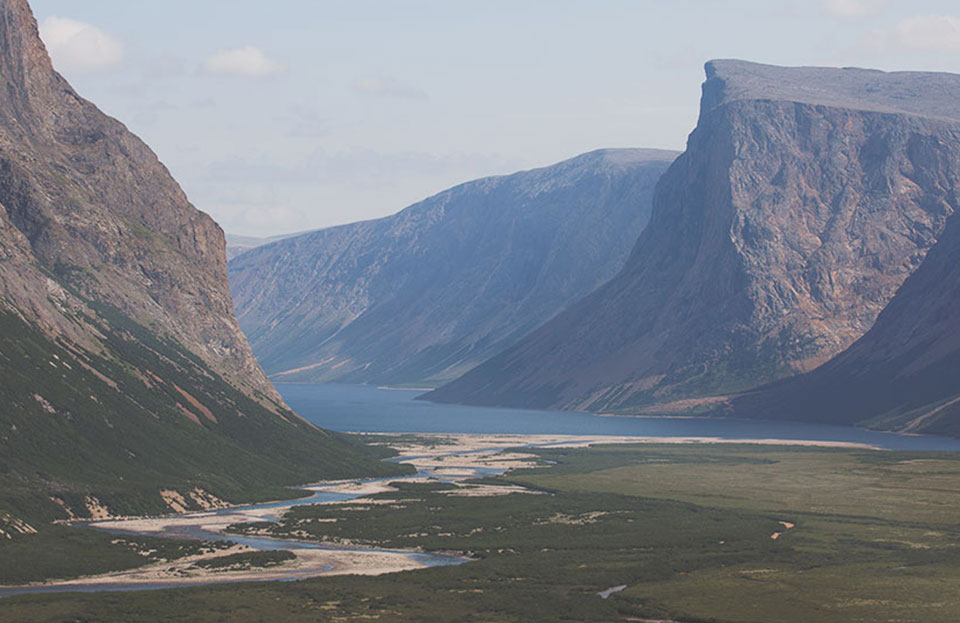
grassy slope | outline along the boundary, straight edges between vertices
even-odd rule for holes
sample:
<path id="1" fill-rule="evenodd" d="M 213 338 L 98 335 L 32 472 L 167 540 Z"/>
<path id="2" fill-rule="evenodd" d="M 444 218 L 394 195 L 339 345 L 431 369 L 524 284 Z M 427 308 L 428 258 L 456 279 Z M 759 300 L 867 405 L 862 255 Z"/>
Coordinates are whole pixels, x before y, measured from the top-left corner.
<path id="1" fill-rule="evenodd" d="M 281 494 L 283 486 L 324 478 L 397 473 L 397 467 L 372 461 L 330 433 L 313 428 L 288 411 L 283 419 L 229 385 L 178 344 L 164 341 L 116 313 L 103 341 L 114 357 L 101 357 L 88 353 L 76 355 L 8 313 L 0 317 L 0 399 L 7 407 L 0 414 L 3 491 L 41 488 L 40 497 L 51 491 L 70 500 L 90 492 L 110 508 L 122 514 L 165 510 L 156 494 L 158 487 L 185 488 L 200 486 L 229 501 L 261 499 Z M 209 412 L 210 418 L 183 395 L 185 391 Z M 31 517 L 43 511 L 30 507 L 26 509 Z M 192 412 L 193 420 L 182 412 L 178 404 Z M 80 513 L 83 504 L 70 504 Z"/>
<path id="2" fill-rule="evenodd" d="M 953 622 L 960 607 L 960 532 L 955 519 L 960 507 L 955 483 L 960 474 L 960 458 L 955 456 L 754 447 L 639 446 L 541 452 L 558 465 L 514 473 L 508 480 L 548 489 L 552 495 L 513 495 L 495 498 L 460 498 L 445 496 L 441 487 L 414 486 L 379 496 L 396 502 L 394 506 L 349 505 L 301 508 L 289 517 L 284 528 L 382 544 L 471 551 L 482 559 L 460 567 L 424 570 L 374 578 L 342 577 L 301 582 L 190 589 L 177 592 L 18 598 L 0 602 L 0 619 L 31 621 L 95 620 L 100 621 L 314 621 L 318 620 L 463 621 L 610 621 L 627 614 L 697 621 L 768 623 L 902 621 Z M 628 589 L 602 601 L 595 592 L 624 583 Z M 769 538 L 783 520 L 798 524 L 777 540 Z"/>
<path id="3" fill-rule="evenodd" d="M 71 530 L 51 526 L 49 521 L 68 518 L 65 510 L 50 499 L 57 496 L 79 517 L 90 515 L 84 500 L 91 495 L 116 514 L 149 514 L 170 512 L 159 494 L 160 489 L 176 489 L 186 494 L 197 486 L 229 502 L 258 501 L 300 495 L 286 487 L 320 479 L 401 473 L 404 468 L 365 455 L 354 441 L 312 427 L 287 410 L 278 415 L 233 387 L 178 344 L 158 337 L 112 309 L 100 307 L 95 318 L 86 319 L 101 329 L 106 355 L 97 355 L 49 340 L 46 335 L 14 314 L 0 312 L 0 459 L 0 528 L 15 538 L 0 538 L 0 581 L 24 581 L 81 574 L 127 567 L 143 562 L 130 548 L 113 546 L 104 535 L 75 535 Z M 19 519 L 42 533 L 38 536 L 21 535 L 12 526 Z M 52 548 L 61 551 L 60 564 L 42 553 Z"/>

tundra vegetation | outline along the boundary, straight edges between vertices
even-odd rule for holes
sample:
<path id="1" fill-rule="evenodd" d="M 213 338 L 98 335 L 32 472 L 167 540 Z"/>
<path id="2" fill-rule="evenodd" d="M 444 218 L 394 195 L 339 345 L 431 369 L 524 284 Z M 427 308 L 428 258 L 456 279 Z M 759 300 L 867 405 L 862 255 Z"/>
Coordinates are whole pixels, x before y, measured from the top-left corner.
<path id="1" fill-rule="evenodd" d="M 686 621 L 753 622 L 953 621 L 960 608 L 960 557 L 956 519 L 960 504 L 960 458 L 954 454 L 750 445 L 650 445 L 537 450 L 538 466 L 483 480 L 484 485 L 526 488 L 533 492 L 477 497 L 454 495 L 457 489 L 440 482 L 402 484 L 392 491 L 340 504 L 298 507 L 276 524 L 255 524 L 236 529 L 326 542 L 464 552 L 476 559 L 468 564 L 371 577 L 342 576 L 295 582 L 250 584 L 135 593 L 18 597 L 0 601 L 2 620 L 63 621 L 285 620 L 482 621 L 610 621 L 625 617 Z M 597 593 L 625 585 L 604 599 Z"/>

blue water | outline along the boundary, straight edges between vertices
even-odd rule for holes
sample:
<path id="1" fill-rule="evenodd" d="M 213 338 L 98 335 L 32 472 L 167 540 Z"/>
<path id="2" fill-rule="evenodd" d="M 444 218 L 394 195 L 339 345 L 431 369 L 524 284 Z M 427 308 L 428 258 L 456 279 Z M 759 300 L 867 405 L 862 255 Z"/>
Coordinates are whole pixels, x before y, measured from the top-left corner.
<path id="1" fill-rule="evenodd" d="M 937 451 L 960 451 L 960 440 L 942 437 L 897 435 L 854 428 L 813 424 L 724 419 L 678 418 L 638 418 L 604 417 L 581 413 L 447 405 L 415 400 L 420 392 L 403 390 L 381 389 L 369 386 L 329 385 L 281 385 L 276 386 L 291 407 L 301 415 L 319 426 L 332 430 L 350 432 L 480 433 L 501 434 L 641 435 L 658 437 L 697 436 L 733 439 L 763 439 L 767 438 L 864 443 L 887 449 Z"/>

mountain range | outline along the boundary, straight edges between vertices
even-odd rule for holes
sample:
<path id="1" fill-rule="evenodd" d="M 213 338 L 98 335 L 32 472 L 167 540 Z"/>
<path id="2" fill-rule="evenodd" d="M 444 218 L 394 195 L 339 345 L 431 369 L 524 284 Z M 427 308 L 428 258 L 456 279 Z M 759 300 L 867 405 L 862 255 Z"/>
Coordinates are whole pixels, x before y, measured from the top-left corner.
<path id="1" fill-rule="evenodd" d="M 708 62 L 698 123 L 684 152 L 664 174 L 655 191 L 653 213 L 623 270 L 607 283 L 499 355 L 425 397 L 433 401 L 633 413 L 707 412 L 715 414 L 853 423 L 914 431 L 945 431 L 958 384 L 955 342 L 956 232 L 960 163 L 960 75 L 823 68 L 785 68 L 731 60 Z"/>
<path id="2" fill-rule="evenodd" d="M 228 264 L 238 319 L 262 365 L 274 380 L 289 382 L 333 382 L 415 386 L 434 385 L 456 377 L 499 352 L 617 273 L 649 218 L 653 187 L 677 153 L 659 150 L 611 149 L 592 152 L 548 167 L 469 182 L 443 192 L 385 218 L 325 229 L 267 244 L 240 254 Z"/>

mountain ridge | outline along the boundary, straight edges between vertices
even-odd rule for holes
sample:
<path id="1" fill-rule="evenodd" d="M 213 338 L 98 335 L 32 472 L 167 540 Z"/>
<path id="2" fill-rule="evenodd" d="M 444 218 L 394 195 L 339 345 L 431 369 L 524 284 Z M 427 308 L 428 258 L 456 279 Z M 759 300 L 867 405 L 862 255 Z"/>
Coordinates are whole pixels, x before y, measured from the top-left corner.
<path id="1" fill-rule="evenodd" d="M 251 250 L 231 261 L 230 270 L 238 317 L 266 369 L 274 379 L 295 382 L 329 381 L 421 386 L 457 374 L 543 321 L 616 270 L 646 219 L 654 180 L 676 154 L 665 150 L 597 150 L 551 166 L 463 183 L 385 218 L 328 228 Z"/>
<path id="2" fill-rule="evenodd" d="M 834 83 L 892 80 L 899 90 L 926 92 L 925 82 L 941 83 L 937 74 L 894 75 L 864 70 L 782 68 L 732 61 L 707 62 L 700 118 L 686 149 L 658 183 L 650 225 L 641 236 L 624 270 L 609 282 L 501 355 L 424 397 L 429 401 L 628 412 L 681 401 L 711 401 L 817 367 L 863 336 L 903 282 L 919 266 L 958 204 L 951 188 L 957 162 L 957 123 L 939 118 L 782 100 L 784 93 L 817 94 Z M 759 68 L 763 79 L 744 81 L 744 73 Z M 820 82 L 825 74 L 835 79 L 805 87 L 810 75 Z M 951 80 L 955 94 L 960 96 L 960 79 Z"/>

